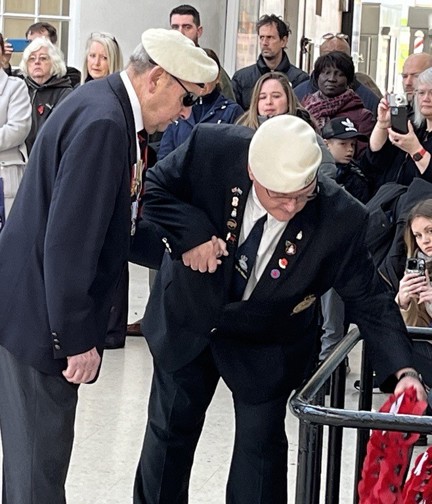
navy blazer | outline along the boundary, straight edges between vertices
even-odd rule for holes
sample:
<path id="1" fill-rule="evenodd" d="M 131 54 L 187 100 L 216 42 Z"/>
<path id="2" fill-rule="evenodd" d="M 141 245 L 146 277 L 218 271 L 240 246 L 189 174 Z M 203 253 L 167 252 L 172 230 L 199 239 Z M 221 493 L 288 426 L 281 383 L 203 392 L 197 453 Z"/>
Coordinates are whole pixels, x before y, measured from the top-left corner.
<path id="1" fill-rule="evenodd" d="M 130 168 L 136 157 L 135 129 L 132 110 L 126 90 L 118 73 L 107 78 L 89 83 L 77 89 L 56 108 L 40 132 L 32 150 L 26 172 L 4 229 L 0 235 L 0 343 L 21 361 L 49 374 L 60 374 L 66 367 L 66 357 L 87 351 L 95 346 L 101 351 L 104 342 L 113 293 L 127 257 L 130 237 Z"/>
<path id="2" fill-rule="evenodd" d="M 229 295 L 235 252 L 247 197 L 251 184 L 247 171 L 248 146 L 253 132 L 247 128 L 233 125 L 221 125 L 216 129 L 210 125 L 197 125 L 189 140 L 148 171 L 144 203 L 144 220 L 163 226 L 170 256 L 165 257 L 148 302 L 143 323 L 143 331 L 158 365 L 173 371 L 193 360 L 207 345 L 212 344 L 226 383 L 238 383 L 251 400 L 289 390 L 299 385 L 310 366 L 320 334 L 318 325 L 319 297 L 333 286 L 345 301 L 348 319 L 359 326 L 369 345 L 379 379 L 383 382 L 399 369 L 413 364 L 411 344 L 397 306 L 378 278 L 364 241 L 367 219 L 366 208 L 324 175 L 319 178 L 319 195 L 289 222 L 261 278 L 247 301 L 230 302 Z M 182 253 L 211 239 L 212 234 L 225 239 L 229 253 L 215 273 L 199 273 L 184 266 L 181 260 Z M 260 396 L 257 383 L 270 380 L 273 384 Z M 233 197 L 238 197 L 236 218 L 232 219 Z M 295 255 L 288 252 L 290 244 L 294 244 Z"/>

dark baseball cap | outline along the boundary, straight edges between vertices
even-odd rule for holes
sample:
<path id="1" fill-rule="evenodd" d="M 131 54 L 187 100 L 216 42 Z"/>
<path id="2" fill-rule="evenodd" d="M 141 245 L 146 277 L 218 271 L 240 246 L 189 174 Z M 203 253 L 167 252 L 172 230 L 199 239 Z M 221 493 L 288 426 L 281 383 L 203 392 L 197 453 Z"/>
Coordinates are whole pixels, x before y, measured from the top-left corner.
<path id="1" fill-rule="evenodd" d="M 336 117 L 327 122 L 322 129 L 322 138 L 326 139 L 330 139 L 334 138 L 338 139 L 342 139 L 355 138 L 367 142 L 369 141 L 368 137 L 363 134 L 359 133 L 357 129 L 351 119 L 346 117 Z"/>

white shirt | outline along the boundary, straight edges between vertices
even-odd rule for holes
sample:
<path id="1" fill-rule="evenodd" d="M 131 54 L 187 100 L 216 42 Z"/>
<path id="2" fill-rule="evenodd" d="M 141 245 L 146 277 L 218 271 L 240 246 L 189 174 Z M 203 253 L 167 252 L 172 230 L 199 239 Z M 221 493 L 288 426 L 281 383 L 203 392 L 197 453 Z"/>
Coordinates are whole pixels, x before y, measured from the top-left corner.
<path id="1" fill-rule="evenodd" d="M 130 102 L 133 114 L 134 121 L 136 134 L 137 154 L 137 160 L 141 159 L 140 158 L 141 154 L 137 133 L 143 129 L 144 127 L 141 108 L 137 95 L 128 75 L 126 71 L 120 72 L 120 76 L 125 86 Z"/>
<path id="2" fill-rule="evenodd" d="M 267 219 L 265 223 L 262 238 L 258 250 L 257 256 L 242 298 L 243 300 L 247 300 L 258 282 L 275 250 L 276 246 L 280 239 L 288 223 L 285 221 L 279 221 L 269 214 L 267 214 Z M 239 246 L 243 243 L 249 234 L 257 220 L 267 213 L 257 197 L 254 185 L 249 192 L 239 238 Z"/>

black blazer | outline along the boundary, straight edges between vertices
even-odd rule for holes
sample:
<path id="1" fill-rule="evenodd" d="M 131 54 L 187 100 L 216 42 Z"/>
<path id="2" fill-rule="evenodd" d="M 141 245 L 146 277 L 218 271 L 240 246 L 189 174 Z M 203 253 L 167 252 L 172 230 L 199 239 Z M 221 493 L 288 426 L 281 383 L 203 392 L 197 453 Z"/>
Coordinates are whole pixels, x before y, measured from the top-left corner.
<path id="1" fill-rule="evenodd" d="M 66 356 L 84 352 L 95 346 L 102 350 L 114 290 L 127 257 L 130 237 L 130 168 L 136 157 L 135 130 L 132 111 L 127 92 L 119 75 L 115 74 L 105 79 L 89 83 L 77 89 L 58 106 L 40 132 L 30 156 L 26 172 L 7 222 L 0 236 L 0 343 L 21 361 L 49 374 L 59 374 L 66 366 Z"/>
<path id="2" fill-rule="evenodd" d="M 170 256 L 166 255 L 150 296 L 143 323 L 143 330 L 152 352 L 159 364 L 170 370 L 178 369 L 193 359 L 211 342 L 226 372 L 224 379 L 245 382 L 248 376 L 238 377 L 244 369 L 255 369 L 258 374 L 275 376 L 277 369 L 281 370 L 274 391 L 283 383 L 291 389 L 299 384 L 311 361 L 314 348 L 319 339 L 317 314 L 320 296 L 333 286 L 344 299 L 349 320 L 358 324 L 372 351 L 374 366 L 382 382 L 398 369 L 412 364 L 411 345 L 396 304 L 380 283 L 364 242 L 367 219 L 366 209 L 330 179 L 319 176 L 319 195 L 289 222 L 270 261 L 248 301 L 229 302 L 229 293 L 234 256 L 248 193 L 251 185 L 247 172 L 248 147 L 253 131 L 234 125 L 198 125 L 187 142 L 148 171 L 143 214 L 146 221 L 163 227 Z M 213 234 L 227 240 L 229 254 L 214 274 L 194 272 L 182 264 L 181 253 L 210 239 Z M 232 224 L 233 198 L 238 193 L 237 214 Z M 290 256 L 287 251 L 291 243 L 295 245 L 296 253 Z M 280 266 L 281 258 L 289 261 L 285 268 Z"/>

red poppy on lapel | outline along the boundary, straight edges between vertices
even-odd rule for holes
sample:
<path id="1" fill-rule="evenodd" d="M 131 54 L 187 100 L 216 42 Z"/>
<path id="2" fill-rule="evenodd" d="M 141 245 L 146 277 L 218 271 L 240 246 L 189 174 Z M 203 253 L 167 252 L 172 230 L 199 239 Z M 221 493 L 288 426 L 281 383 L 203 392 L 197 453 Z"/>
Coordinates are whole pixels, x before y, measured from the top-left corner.
<path id="1" fill-rule="evenodd" d="M 37 108 L 37 113 L 38 111 L 39 115 L 43 115 L 43 114 L 45 110 L 45 109 L 44 105 L 39 105 Z"/>

